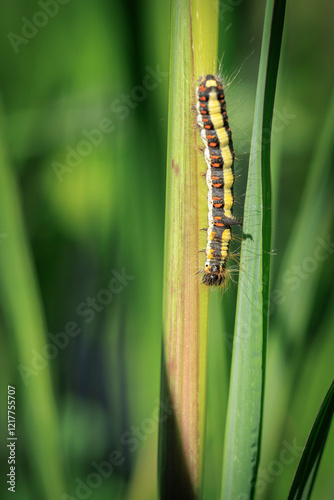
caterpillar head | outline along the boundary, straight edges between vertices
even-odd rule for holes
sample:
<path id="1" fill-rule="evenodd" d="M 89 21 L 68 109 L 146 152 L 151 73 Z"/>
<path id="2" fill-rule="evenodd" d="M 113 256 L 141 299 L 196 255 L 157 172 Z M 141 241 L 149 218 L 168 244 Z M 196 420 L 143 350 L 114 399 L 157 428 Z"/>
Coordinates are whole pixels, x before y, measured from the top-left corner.
<path id="1" fill-rule="evenodd" d="M 210 262 L 206 261 L 204 269 L 204 274 L 202 278 L 202 283 L 206 285 L 213 286 L 218 286 L 224 283 L 226 278 L 226 269 L 225 265 L 218 264 L 210 264 Z"/>

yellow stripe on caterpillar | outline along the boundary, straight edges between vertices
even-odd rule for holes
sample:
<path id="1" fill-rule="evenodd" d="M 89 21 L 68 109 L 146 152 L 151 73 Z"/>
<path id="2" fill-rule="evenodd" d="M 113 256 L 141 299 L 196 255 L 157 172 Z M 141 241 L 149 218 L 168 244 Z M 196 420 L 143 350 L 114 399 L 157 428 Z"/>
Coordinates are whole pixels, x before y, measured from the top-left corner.
<path id="1" fill-rule="evenodd" d="M 232 233 L 231 235 L 231 230 L 229 228 L 225 228 L 225 230 L 223 232 L 222 239 L 223 243 L 229 243 L 231 241 Z"/>
<path id="2" fill-rule="evenodd" d="M 217 87 L 217 81 L 215 79 L 211 79 L 206 81 L 206 86 L 207 88 L 212 87 Z"/>
<path id="3" fill-rule="evenodd" d="M 224 166 L 229 167 L 231 167 L 233 163 L 233 157 L 229 145 L 228 145 L 221 149 L 222 156 L 224 161 Z"/>
<path id="4" fill-rule="evenodd" d="M 233 173 L 231 168 L 229 167 L 225 167 L 225 164 L 224 167 L 223 171 L 224 181 L 224 188 L 227 189 L 231 189 L 233 185 L 234 179 Z"/>
<path id="5" fill-rule="evenodd" d="M 208 188 L 208 221 L 206 255 L 206 259 L 203 272 L 202 283 L 211 286 L 219 286 L 225 282 L 227 274 L 226 262 L 229 255 L 229 246 L 232 236 L 231 228 L 238 223 L 234 218 L 232 212 L 234 200 L 233 195 L 234 173 L 233 167 L 234 161 L 234 153 L 231 133 L 226 112 L 224 91 L 220 79 L 212 75 L 200 78 L 196 94 L 198 99 L 197 106 L 198 115 L 196 119 L 201 130 L 201 137 L 205 145 L 205 159 L 208 166 L 206 174 L 206 181 Z"/>
<path id="6" fill-rule="evenodd" d="M 220 147 L 224 161 L 225 161 L 225 157 L 223 156 L 226 156 L 226 160 L 230 157 L 232 157 L 231 154 L 229 147 L 229 137 L 226 129 L 222 126 L 216 130 L 216 133 L 220 143 Z"/>
<path id="7" fill-rule="evenodd" d="M 210 119 L 215 129 L 218 136 L 219 136 L 220 131 L 224 131 L 224 124 L 223 119 L 221 114 L 216 112 L 212 114 L 210 109 Z M 220 140 L 221 145 L 222 147 L 222 143 L 224 140 L 225 145 L 227 145 L 229 141 L 228 135 L 226 133 L 226 138 L 225 140 L 224 135 L 225 134 L 221 133 L 222 140 Z"/>

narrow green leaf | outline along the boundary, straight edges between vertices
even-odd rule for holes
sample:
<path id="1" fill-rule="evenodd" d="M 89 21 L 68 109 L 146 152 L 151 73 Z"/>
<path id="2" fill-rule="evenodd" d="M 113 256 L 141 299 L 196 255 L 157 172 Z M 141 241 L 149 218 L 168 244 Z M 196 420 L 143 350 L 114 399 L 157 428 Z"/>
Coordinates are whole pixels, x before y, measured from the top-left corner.
<path id="1" fill-rule="evenodd" d="M 301 263 L 310 256 L 309 227 L 314 228 L 313 237 L 316 241 L 320 240 L 326 244 L 326 239 L 330 234 L 333 216 L 333 211 L 331 201 L 332 194 L 329 181 L 332 166 L 331 157 L 333 150 L 334 128 L 334 88 L 328 102 L 328 109 L 326 118 L 319 132 L 319 137 L 315 145 L 315 149 L 310 166 L 300 206 L 292 228 L 278 276 L 283 275 L 296 267 L 296 263 Z M 281 294 L 289 299 L 293 295 L 295 308 L 291 308 L 290 299 L 283 302 L 278 310 L 277 321 L 286 344 L 290 351 L 292 346 L 298 346 L 303 340 L 303 336 L 307 331 L 307 325 L 310 320 L 315 287 L 319 277 L 319 273 L 311 273 L 308 278 L 298 290 L 298 293 L 292 291 L 291 283 L 288 278 L 280 283 Z"/>
<path id="2" fill-rule="evenodd" d="M 309 435 L 302 454 L 289 494 L 288 500 L 306 500 L 310 498 L 312 490 L 325 445 L 332 420 L 334 409 L 334 383 L 333 381 L 320 408 Z"/>
<path id="3" fill-rule="evenodd" d="M 267 0 L 255 108 L 243 226 L 244 238 L 241 251 L 240 273 L 233 350 L 231 379 L 226 427 L 221 498 L 225 500 L 239 498 L 247 499 L 254 497 L 261 438 L 262 413 L 265 367 L 265 355 L 268 309 L 271 228 L 270 136 L 285 9 L 285 1 Z"/>
<path id="4" fill-rule="evenodd" d="M 285 431 L 286 421 L 292 397 L 296 406 L 303 401 L 304 393 L 296 394 L 296 384 L 300 384 L 301 373 L 305 370 L 305 357 L 312 351 L 309 344 L 308 333 L 314 329 L 314 316 L 320 296 L 315 292 L 321 279 L 321 270 L 327 265 L 332 253 L 328 251 L 333 223 L 332 184 L 330 180 L 334 137 L 334 90 L 328 102 L 327 115 L 319 132 L 310 166 L 306 166 L 307 176 L 306 184 L 303 190 L 300 204 L 290 229 L 290 234 L 274 287 L 285 298 L 276 309 L 274 319 L 271 326 L 271 351 L 270 355 L 271 387 L 266 391 L 265 402 L 265 416 L 270 422 L 270 435 L 279 445 L 281 436 Z M 296 284 L 291 281 L 291 277 L 297 276 L 296 270 L 303 269 L 303 264 L 321 248 L 320 258 L 316 257 L 317 269 L 307 274 L 307 279 L 299 279 Z M 268 446 L 262 458 L 264 463 L 275 456 L 275 451 Z M 294 362 L 285 370 L 287 359 L 293 358 Z M 280 373 L 280 382 L 274 382 Z M 310 240 L 310 228 L 312 228 L 312 237 Z"/>
<path id="5" fill-rule="evenodd" d="M 0 108 L 0 231 L 7 236 L 1 243 L 0 254 L 0 293 L 6 325 L 10 337 L 14 339 L 17 362 L 16 380 L 4 382 L 12 385 L 18 382 L 16 398 L 18 407 L 17 412 L 25 415 L 27 437 L 33 462 L 32 468 L 35 472 L 46 500 L 60 498 L 65 489 L 62 465 L 59 429 L 55 402 L 52 390 L 49 361 L 45 354 L 46 340 L 43 313 L 31 257 L 26 238 L 18 193 L 12 165 L 10 165 L 5 146 L 3 121 Z"/>
<path id="6" fill-rule="evenodd" d="M 216 72 L 218 43 L 218 16 L 211 13 L 218 12 L 218 0 L 211 0 L 205 3 L 198 0 L 173 0 L 171 10 L 169 109 L 165 243 L 163 342 L 161 401 L 172 409 L 168 417 L 161 420 L 159 439 L 159 489 L 161 499 L 181 498 L 188 499 L 198 498 L 201 489 L 205 419 L 207 334 L 208 312 L 208 291 L 200 282 L 196 274 L 203 265 L 197 252 L 206 245 L 198 229 L 206 226 L 206 209 L 205 182 L 201 182 L 200 172 L 206 169 L 204 160 L 196 148 L 197 133 L 195 125 L 194 98 L 198 79 L 200 75 Z"/>

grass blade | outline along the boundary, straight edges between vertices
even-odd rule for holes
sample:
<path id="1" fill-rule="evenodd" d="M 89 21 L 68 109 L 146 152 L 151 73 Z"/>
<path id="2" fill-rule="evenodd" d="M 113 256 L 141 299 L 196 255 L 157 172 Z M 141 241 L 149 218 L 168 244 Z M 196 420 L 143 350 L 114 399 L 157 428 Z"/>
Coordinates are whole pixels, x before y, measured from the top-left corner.
<path id="1" fill-rule="evenodd" d="M 52 389 L 49 362 L 42 355 L 45 351 L 46 342 L 42 308 L 23 223 L 19 198 L 11 166 L 9 163 L 3 139 L 3 124 L 0 116 L 0 223 L 1 231 L 8 235 L 1 245 L 0 260 L 1 269 L 0 290 L 7 329 L 14 340 L 18 366 L 22 379 L 17 374 L 18 390 L 17 404 L 23 406 L 16 411 L 25 415 L 27 437 L 34 466 L 43 496 L 46 500 L 60 498 L 65 489 L 63 476 L 59 429 L 55 402 Z"/>
<path id="2" fill-rule="evenodd" d="M 206 170 L 204 159 L 198 160 L 199 155 L 195 147 L 197 135 L 193 109 L 196 82 L 200 74 L 216 73 L 218 40 L 218 16 L 212 16 L 212 8 L 218 13 L 218 0 L 206 2 L 182 0 L 172 2 L 171 15 L 168 148 L 167 159 L 167 181 L 165 243 L 164 298 L 162 377 L 161 401 L 171 409 L 171 414 L 161 421 L 159 437 L 159 481 L 160 497 L 164 499 L 177 498 L 198 498 L 201 488 L 205 415 L 207 331 L 208 315 L 208 292 L 196 276 L 201 265 L 198 252 L 201 247 L 199 228 L 206 225 L 206 198 L 200 195 L 206 187 L 199 182 L 199 172 Z M 199 220 L 198 213 L 203 214 L 203 220 Z"/>
<path id="3" fill-rule="evenodd" d="M 310 252 L 309 241 L 307 234 L 310 227 L 314 227 L 314 239 L 327 238 L 331 230 L 332 218 L 330 179 L 332 166 L 331 157 L 333 149 L 334 125 L 334 88 L 328 102 L 328 112 L 322 128 L 319 132 L 319 136 L 310 167 L 309 173 L 298 213 L 294 223 L 278 276 L 282 275 L 288 270 L 292 269 L 296 262 L 301 262 L 309 256 Z M 312 310 L 311 303 L 316 282 L 319 278 L 318 273 L 313 273 L 294 296 L 294 308 L 290 308 L 290 300 L 285 301 L 279 309 L 277 321 L 280 325 L 281 331 L 286 344 L 286 349 L 290 351 L 292 347 L 296 348 L 297 355 L 303 340 L 303 336 L 306 332 L 310 314 Z M 280 286 L 284 295 L 290 299 L 291 295 L 291 283 L 285 279 Z M 296 310 L 304 313 L 296 314 Z"/>
<path id="4" fill-rule="evenodd" d="M 252 498 L 254 495 L 261 437 L 262 415 L 265 365 L 265 355 L 268 309 L 271 228 L 270 136 L 285 9 L 285 1 L 268 0 L 266 9 L 256 99 L 253 132 L 251 146 L 243 228 L 244 236 L 241 253 L 241 268 L 239 282 L 232 362 L 232 369 L 225 438 L 222 488 L 221 499 Z"/>
<path id="5" fill-rule="evenodd" d="M 320 408 L 317 416 L 311 430 L 303 451 L 295 476 L 289 493 L 288 500 L 306 500 L 310 498 L 312 490 L 322 455 L 325 446 L 333 415 L 334 409 L 334 383 L 333 381 Z"/>
<path id="6" fill-rule="evenodd" d="M 309 167 L 306 166 L 307 178 L 302 194 L 298 212 L 296 213 L 277 276 L 277 280 L 273 288 L 279 290 L 284 300 L 277 308 L 271 325 L 271 350 L 268 361 L 270 368 L 268 372 L 268 389 L 265 396 L 265 424 L 264 434 L 267 444 L 261 459 L 264 465 L 276 455 L 268 440 L 275 436 L 279 448 L 280 438 L 284 434 L 289 417 L 289 406 L 293 400 L 295 405 L 304 407 L 304 390 L 296 395 L 296 386 L 300 383 L 301 375 L 306 368 L 305 359 L 311 352 L 309 333 L 314 327 L 313 320 L 317 305 L 318 295 L 316 291 L 321 281 L 321 269 L 328 265 L 329 252 L 316 260 L 318 267 L 316 271 L 308 273 L 306 280 L 300 280 L 292 286 L 291 279 L 294 275 L 294 270 L 310 259 L 320 247 L 319 241 L 326 246 L 332 230 L 334 210 L 331 201 L 333 188 L 331 177 L 334 130 L 334 90 L 328 102 L 328 108 Z M 287 360 L 292 358 L 295 362 L 286 369 Z M 314 228 L 310 244 L 309 227 Z M 312 371 L 315 365 L 311 362 Z M 277 447 L 276 453 L 280 453 Z"/>

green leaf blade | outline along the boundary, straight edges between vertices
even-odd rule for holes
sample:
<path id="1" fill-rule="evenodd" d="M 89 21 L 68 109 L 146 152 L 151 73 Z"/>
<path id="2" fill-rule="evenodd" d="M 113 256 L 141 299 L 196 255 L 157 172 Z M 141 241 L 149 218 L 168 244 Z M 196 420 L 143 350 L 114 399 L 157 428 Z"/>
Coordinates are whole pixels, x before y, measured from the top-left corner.
<path id="1" fill-rule="evenodd" d="M 202 195 L 205 185 L 200 176 L 205 167 L 204 157 L 200 161 L 196 145 L 198 136 L 195 125 L 196 117 L 194 110 L 195 89 L 199 75 L 216 72 L 218 45 L 218 26 L 217 17 L 212 17 L 208 5 L 196 0 L 190 2 L 183 0 L 172 2 L 171 19 L 170 69 L 166 212 L 165 227 L 165 254 L 163 314 L 163 342 L 161 399 L 171 410 L 169 417 L 161 422 L 159 433 L 159 489 L 161 499 L 177 498 L 198 498 L 202 487 L 203 452 L 205 421 L 208 305 L 208 289 L 201 284 L 197 274 L 202 265 L 199 254 L 202 244 L 199 228 L 206 224 L 198 214 L 207 216 L 206 199 Z M 218 0 L 210 0 L 210 6 L 218 12 Z"/>
<path id="2" fill-rule="evenodd" d="M 288 500 L 306 500 L 310 498 L 312 490 L 328 435 L 333 416 L 334 408 L 334 383 L 333 381 L 321 405 L 317 416 L 315 420 L 306 443 L 289 493 Z"/>
<path id="3" fill-rule="evenodd" d="M 231 379 L 226 428 L 221 499 L 250 498 L 254 496 L 260 449 L 265 368 L 265 357 L 268 310 L 271 227 L 271 191 L 270 168 L 270 135 L 285 9 L 285 2 L 276 2 L 271 0 L 267 3 L 262 44 L 251 147 L 243 227 L 244 237 L 241 252 L 240 273 L 233 350 Z"/>

